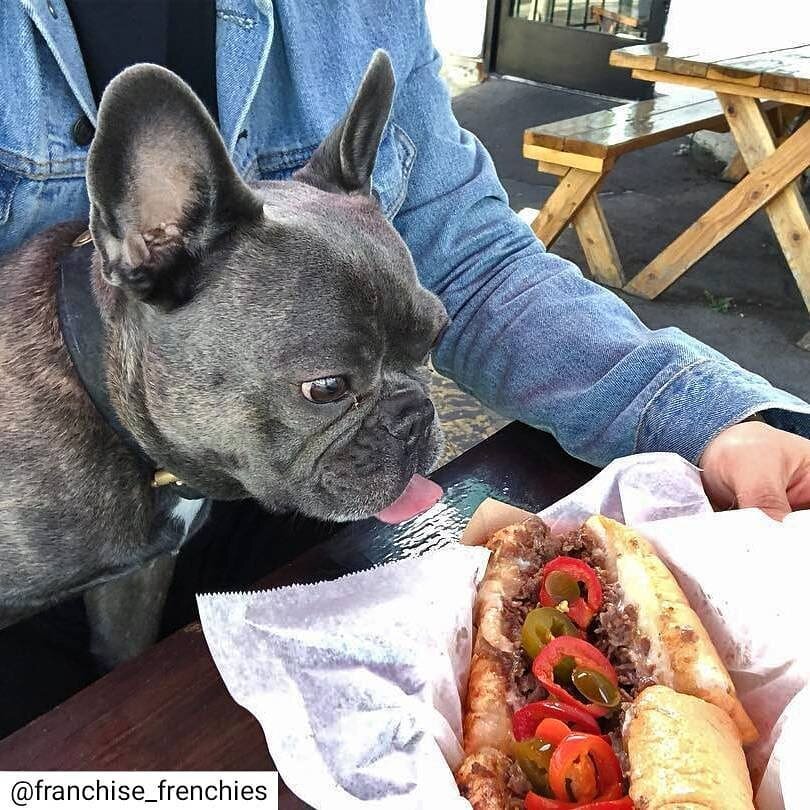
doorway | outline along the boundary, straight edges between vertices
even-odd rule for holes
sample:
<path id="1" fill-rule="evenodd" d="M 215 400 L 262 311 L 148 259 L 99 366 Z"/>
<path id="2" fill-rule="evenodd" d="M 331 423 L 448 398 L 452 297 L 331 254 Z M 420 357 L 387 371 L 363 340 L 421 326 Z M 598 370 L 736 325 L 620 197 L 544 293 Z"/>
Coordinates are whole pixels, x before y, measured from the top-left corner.
<path id="1" fill-rule="evenodd" d="M 610 52 L 616 48 L 661 41 L 670 0 L 489 0 L 484 61 L 486 71 L 607 95 L 632 99 L 651 98 L 654 89 L 650 83 L 632 79 L 629 71 L 611 67 L 608 61 Z"/>

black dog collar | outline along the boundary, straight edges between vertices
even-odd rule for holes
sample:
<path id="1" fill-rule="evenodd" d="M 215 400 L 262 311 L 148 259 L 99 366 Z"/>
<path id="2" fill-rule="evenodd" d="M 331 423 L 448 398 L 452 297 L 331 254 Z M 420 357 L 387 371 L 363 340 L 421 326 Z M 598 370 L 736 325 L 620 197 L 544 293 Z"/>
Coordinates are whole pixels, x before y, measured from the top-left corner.
<path id="1" fill-rule="evenodd" d="M 94 246 L 88 230 L 74 240 L 70 249 L 61 256 L 58 266 L 57 299 L 59 322 L 64 341 L 76 371 L 93 404 L 106 422 L 115 432 L 123 443 L 138 459 L 153 487 L 171 486 L 171 491 L 183 499 L 196 500 L 205 496 L 185 485 L 167 470 L 158 468 L 142 449 L 135 438 L 120 421 L 110 402 L 103 372 L 104 330 L 102 319 L 92 288 L 91 260 Z"/>

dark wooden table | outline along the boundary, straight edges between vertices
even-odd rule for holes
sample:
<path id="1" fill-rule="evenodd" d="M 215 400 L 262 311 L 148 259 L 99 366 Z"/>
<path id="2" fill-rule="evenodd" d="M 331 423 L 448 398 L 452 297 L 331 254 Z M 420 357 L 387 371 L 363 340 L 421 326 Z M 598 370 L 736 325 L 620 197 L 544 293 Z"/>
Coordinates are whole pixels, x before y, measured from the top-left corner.
<path id="1" fill-rule="evenodd" d="M 273 768 L 260 727 L 251 715 L 231 700 L 213 664 L 198 624 L 192 624 L 151 648 L 145 654 L 119 668 L 0 743 L 0 770 L 265 770 Z M 266 587 L 331 578 L 375 564 L 413 554 L 455 540 L 471 514 L 484 497 L 491 496 L 537 511 L 578 487 L 595 474 L 595 469 L 566 455 L 549 435 L 513 423 L 436 472 L 433 477 L 446 489 L 441 508 L 400 527 L 387 527 L 372 519 L 352 524 L 325 543 L 316 546 L 256 585 Z M 279 806 L 285 810 L 307 807 L 282 785 Z"/>

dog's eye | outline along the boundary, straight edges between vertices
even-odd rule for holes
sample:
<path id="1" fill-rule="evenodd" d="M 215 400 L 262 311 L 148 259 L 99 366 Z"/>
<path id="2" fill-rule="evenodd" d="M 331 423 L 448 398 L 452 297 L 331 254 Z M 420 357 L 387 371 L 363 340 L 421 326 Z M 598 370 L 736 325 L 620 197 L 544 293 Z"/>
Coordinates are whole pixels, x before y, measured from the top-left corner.
<path id="1" fill-rule="evenodd" d="M 345 377 L 339 376 L 332 376 L 302 383 L 301 390 L 304 397 L 308 400 L 316 404 L 323 404 L 335 402 L 345 397 L 349 391 L 349 384 Z"/>

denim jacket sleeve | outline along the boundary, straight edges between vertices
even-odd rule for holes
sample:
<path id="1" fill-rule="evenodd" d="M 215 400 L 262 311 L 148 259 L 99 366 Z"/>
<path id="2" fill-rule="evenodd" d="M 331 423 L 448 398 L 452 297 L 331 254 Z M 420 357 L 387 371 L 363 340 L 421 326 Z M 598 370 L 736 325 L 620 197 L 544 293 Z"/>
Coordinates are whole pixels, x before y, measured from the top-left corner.
<path id="1" fill-rule="evenodd" d="M 708 442 L 722 430 L 759 411 L 773 425 L 810 436 L 810 406 L 674 328 L 650 331 L 615 294 L 585 279 L 575 265 L 548 252 L 510 208 L 487 151 L 474 136 L 459 127 L 451 111 L 447 90 L 438 75 L 440 63 L 424 23 L 414 67 L 400 83 L 393 117 L 417 148 L 406 197 L 393 222 L 410 247 L 421 281 L 441 297 L 453 321 L 432 358 L 437 369 L 499 413 L 551 432 L 568 452 L 597 465 L 634 452 L 673 451 L 696 463 Z"/>

